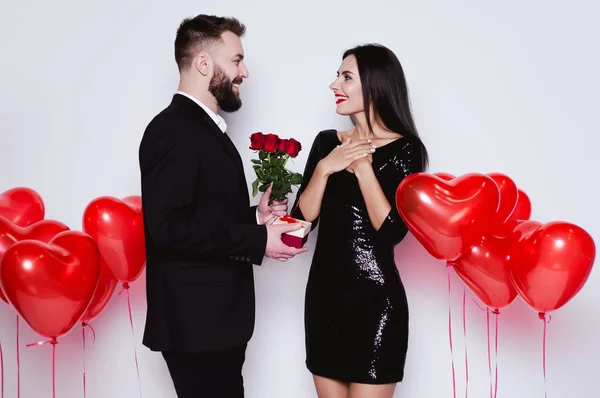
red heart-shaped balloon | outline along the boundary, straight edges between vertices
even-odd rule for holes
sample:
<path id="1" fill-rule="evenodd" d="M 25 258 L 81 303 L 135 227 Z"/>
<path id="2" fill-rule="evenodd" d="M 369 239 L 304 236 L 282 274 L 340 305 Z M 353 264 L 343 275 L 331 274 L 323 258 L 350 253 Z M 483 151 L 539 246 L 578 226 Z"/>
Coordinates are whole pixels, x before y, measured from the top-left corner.
<path id="1" fill-rule="evenodd" d="M 438 259 L 449 260 L 454 260 L 467 251 L 473 245 L 480 241 L 489 223 L 497 211 L 500 199 L 499 189 L 495 182 L 488 176 L 482 174 L 470 173 L 448 181 L 432 174 L 424 173 L 417 173 L 409 175 L 399 185 L 396 192 L 396 203 L 399 213 L 409 229 L 432 256 Z"/>
<path id="2" fill-rule="evenodd" d="M 528 198 L 523 191 L 519 190 L 511 178 L 504 174 L 500 173 L 489 173 L 488 176 L 493 179 L 498 187 L 500 195 L 500 201 L 498 209 L 493 222 L 489 223 L 488 233 L 494 234 L 499 237 L 505 237 L 513 230 L 504 224 L 509 220 L 523 220 L 528 219 L 531 211 L 531 205 Z M 454 180 L 455 176 L 451 174 L 443 172 L 433 174 L 447 181 Z"/>
<path id="3" fill-rule="evenodd" d="M 101 262 L 101 271 L 98 285 L 90 304 L 86 312 L 82 317 L 81 321 L 84 323 L 89 323 L 97 317 L 105 308 L 112 297 L 118 282 L 115 277 L 114 277 L 110 268 L 103 259 Z M 142 211 L 142 205 L 141 196 L 137 195 L 132 195 L 122 198 L 122 201 L 137 211 Z"/>
<path id="4" fill-rule="evenodd" d="M 455 176 L 449 173 L 443 172 L 436 172 L 438 173 L 434 173 L 434 175 L 446 181 L 448 181 L 452 180 L 456 178 Z"/>
<path id="5" fill-rule="evenodd" d="M 495 172 L 495 173 L 486 174 L 492 178 L 499 188 L 500 196 L 500 202 L 494 223 L 491 226 L 492 230 L 500 228 L 508 219 L 513 212 L 517 203 L 518 197 L 518 188 L 512 179 L 508 176 L 504 174 Z"/>
<path id="6" fill-rule="evenodd" d="M 142 272 L 146 259 L 143 218 L 141 209 L 134 205 L 130 205 L 115 197 L 105 196 L 95 199 L 89 203 L 84 212 L 83 219 L 83 231 L 89 234 L 97 244 L 102 257 L 117 280 L 123 283 L 135 281 Z"/>
<path id="7" fill-rule="evenodd" d="M 101 260 L 100 272 L 97 286 L 89 305 L 80 320 L 83 323 L 89 323 L 97 317 L 106 307 L 112 297 L 117 285 L 117 281 L 105 261 Z"/>
<path id="8" fill-rule="evenodd" d="M 532 208 L 530 199 L 526 193 L 522 190 L 518 188 L 518 196 L 516 205 L 514 210 L 512 214 L 510 215 L 509 220 L 529 220 L 531 216 Z"/>
<path id="9" fill-rule="evenodd" d="M 40 195 L 32 189 L 24 187 L 17 187 L 8 190 L 0 194 L 0 216 L 4 217 L 14 224 L 21 227 L 25 227 L 31 224 L 44 219 L 45 215 L 45 208 L 44 203 Z"/>
<path id="10" fill-rule="evenodd" d="M 16 243 L 5 252 L 0 264 L 0 283 L 9 301 L 31 328 L 39 334 L 48 338 L 57 338 L 69 332 L 78 321 L 88 306 L 97 284 L 100 270 L 100 256 L 95 242 L 87 235 L 78 231 L 64 231 L 55 236 L 49 243 L 32 240 L 24 240 Z"/>
<path id="11" fill-rule="evenodd" d="M 52 220 L 42 220 L 29 225 L 28 227 L 19 227 L 3 217 L 0 217 L 0 260 L 7 249 L 19 241 L 28 239 L 41 241 L 46 243 L 55 237 L 58 233 L 69 230 L 68 226 L 58 221 Z M 4 302 L 8 301 L 0 288 L 0 297 Z"/>
<path id="12" fill-rule="evenodd" d="M 122 199 L 123 202 L 127 204 L 135 210 L 141 212 L 142 210 L 142 200 L 140 195 L 131 195 L 123 198 Z"/>
<path id="13" fill-rule="evenodd" d="M 511 248 L 509 239 L 492 235 L 486 235 L 480 243 L 474 246 L 466 253 L 454 261 L 449 262 L 466 285 L 481 302 L 491 309 L 498 311 L 506 307 L 515 300 L 517 293 L 510 278 L 510 269 L 509 264 Z"/>
<path id="14" fill-rule="evenodd" d="M 511 242 L 510 244 L 512 248 L 511 251 L 511 257 L 520 250 L 518 246 L 524 244 L 537 230 L 541 228 L 543 224 L 537 221 L 533 220 L 523 220 L 513 221 L 511 220 L 508 224 L 511 228 L 510 238 Z M 512 267 L 512 261 L 511 264 Z"/>
<path id="15" fill-rule="evenodd" d="M 581 290 L 588 278 L 595 260 L 596 250 L 594 240 L 585 230 L 578 226 L 567 222 L 550 222 L 543 225 L 534 221 L 525 221 L 516 227 L 514 236 L 516 241 L 510 261 L 510 271 L 511 279 L 518 293 L 530 307 L 541 313 L 545 313 L 559 309 L 569 301 Z"/>

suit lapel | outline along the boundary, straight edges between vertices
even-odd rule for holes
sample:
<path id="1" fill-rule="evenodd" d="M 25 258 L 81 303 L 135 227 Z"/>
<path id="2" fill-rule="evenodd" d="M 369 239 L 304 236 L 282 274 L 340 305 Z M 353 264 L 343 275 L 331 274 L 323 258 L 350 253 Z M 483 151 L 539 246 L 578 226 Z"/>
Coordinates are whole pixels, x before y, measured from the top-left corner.
<path id="1" fill-rule="evenodd" d="M 172 101 L 184 104 L 189 107 L 190 110 L 204 125 L 217 139 L 223 146 L 225 150 L 235 163 L 239 170 L 243 176 L 244 170 L 242 160 L 238 151 L 233 143 L 230 139 L 218 126 L 204 110 L 190 99 L 181 95 L 175 95 Z"/>
<path id="2" fill-rule="evenodd" d="M 208 119 L 204 118 L 203 122 L 216 137 L 223 146 L 229 155 L 238 167 L 243 174 L 243 165 L 242 160 L 239 153 L 237 149 L 229 137 L 216 125 L 212 119 L 206 115 Z M 200 109 L 203 113 L 202 109 Z"/>

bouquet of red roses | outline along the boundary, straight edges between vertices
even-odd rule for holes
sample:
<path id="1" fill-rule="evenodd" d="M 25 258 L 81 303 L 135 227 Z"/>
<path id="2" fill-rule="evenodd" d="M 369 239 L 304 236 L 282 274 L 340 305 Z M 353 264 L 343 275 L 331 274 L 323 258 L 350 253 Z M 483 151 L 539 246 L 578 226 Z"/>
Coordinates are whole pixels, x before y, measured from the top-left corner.
<path id="1" fill-rule="evenodd" d="M 295 158 L 302 149 L 301 143 L 292 138 L 286 139 L 281 139 L 275 134 L 264 134 L 260 132 L 255 132 L 250 137 L 250 146 L 249 148 L 258 152 L 258 159 L 252 159 L 253 167 L 257 178 L 252 184 L 252 193 L 255 197 L 259 192 L 265 192 L 271 183 L 273 183 L 269 204 L 274 200 L 284 200 L 288 193 L 292 192 L 292 185 L 296 186 L 302 183 L 302 174 L 291 172 L 285 168 L 287 163 L 290 158 Z"/>

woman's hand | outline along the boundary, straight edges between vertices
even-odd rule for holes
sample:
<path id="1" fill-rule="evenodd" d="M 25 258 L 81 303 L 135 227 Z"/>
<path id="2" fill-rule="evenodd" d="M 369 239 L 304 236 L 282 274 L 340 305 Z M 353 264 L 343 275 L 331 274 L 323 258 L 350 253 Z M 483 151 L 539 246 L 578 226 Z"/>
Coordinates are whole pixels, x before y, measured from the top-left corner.
<path id="1" fill-rule="evenodd" d="M 346 171 L 347 171 L 354 174 L 358 171 L 362 170 L 361 169 L 366 167 L 371 168 L 372 166 L 372 154 L 369 154 L 367 157 L 363 157 L 351 163 L 346 169 Z"/>
<path id="2" fill-rule="evenodd" d="M 335 173 L 348 168 L 352 163 L 361 159 L 365 159 L 365 161 L 370 162 L 367 158 L 371 157 L 372 153 L 375 151 L 375 147 L 370 140 L 363 139 L 352 142 L 351 138 L 349 138 L 344 142 L 335 148 L 324 158 L 318 163 L 324 173 L 328 175 Z"/>

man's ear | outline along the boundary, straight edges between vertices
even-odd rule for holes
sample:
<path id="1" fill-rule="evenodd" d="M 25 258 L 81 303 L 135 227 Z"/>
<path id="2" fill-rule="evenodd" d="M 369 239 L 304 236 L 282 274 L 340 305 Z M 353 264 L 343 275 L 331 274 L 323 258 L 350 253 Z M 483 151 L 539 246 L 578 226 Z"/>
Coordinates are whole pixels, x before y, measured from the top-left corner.
<path id="1" fill-rule="evenodd" d="M 205 52 L 201 52 L 194 58 L 194 66 L 198 72 L 205 76 L 209 75 L 212 68 L 212 58 Z"/>

